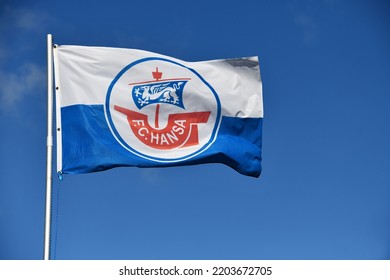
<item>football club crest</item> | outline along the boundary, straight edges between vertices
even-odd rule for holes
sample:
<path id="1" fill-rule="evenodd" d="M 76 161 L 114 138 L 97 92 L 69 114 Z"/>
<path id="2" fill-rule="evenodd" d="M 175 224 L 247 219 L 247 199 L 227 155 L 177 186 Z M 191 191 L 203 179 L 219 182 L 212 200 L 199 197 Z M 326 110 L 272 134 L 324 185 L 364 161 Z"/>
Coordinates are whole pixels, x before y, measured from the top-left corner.
<path id="1" fill-rule="evenodd" d="M 165 162 L 173 162 L 187 159 L 205 151 L 215 141 L 221 118 L 221 108 L 219 99 L 217 94 L 210 84 L 205 81 L 201 75 L 192 69 L 176 62 L 162 58 L 145 58 L 132 63 L 119 72 L 108 89 L 105 107 L 106 117 L 111 131 L 118 142 L 130 152 L 149 160 Z"/>

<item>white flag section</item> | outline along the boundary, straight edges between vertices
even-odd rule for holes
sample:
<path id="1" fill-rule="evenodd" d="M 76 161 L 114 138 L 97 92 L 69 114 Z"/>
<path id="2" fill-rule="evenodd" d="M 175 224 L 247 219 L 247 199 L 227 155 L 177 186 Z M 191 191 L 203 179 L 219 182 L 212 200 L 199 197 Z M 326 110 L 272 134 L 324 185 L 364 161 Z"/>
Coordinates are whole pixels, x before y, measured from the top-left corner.
<path id="1" fill-rule="evenodd" d="M 262 88 L 259 65 L 257 57 L 217 60 L 197 62 L 188 62 L 155 53 L 132 49 L 74 46 L 55 46 L 54 54 L 57 124 L 57 171 L 66 174 L 86 173 L 104 170 L 120 166 L 161 167 L 210 163 L 223 163 L 246 175 L 257 177 L 261 174 L 261 152 L 263 111 Z"/>

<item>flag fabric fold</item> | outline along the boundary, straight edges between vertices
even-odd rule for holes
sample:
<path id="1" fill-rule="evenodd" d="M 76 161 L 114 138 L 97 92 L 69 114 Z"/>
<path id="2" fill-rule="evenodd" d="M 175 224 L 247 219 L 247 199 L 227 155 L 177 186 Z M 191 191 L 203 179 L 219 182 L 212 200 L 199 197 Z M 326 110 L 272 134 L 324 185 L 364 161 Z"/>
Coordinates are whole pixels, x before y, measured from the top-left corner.
<path id="1" fill-rule="evenodd" d="M 162 167 L 212 163 L 223 163 L 233 168 L 242 174 L 257 177 L 261 174 L 262 127 L 263 115 L 262 86 L 258 58 L 254 57 L 193 62 L 188 62 L 155 53 L 132 49 L 74 46 L 54 46 L 54 57 L 56 97 L 57 135 L 57 171 L 66 174 L 86 173 L 100 171 L 120 166 L 153 167 Z"/>

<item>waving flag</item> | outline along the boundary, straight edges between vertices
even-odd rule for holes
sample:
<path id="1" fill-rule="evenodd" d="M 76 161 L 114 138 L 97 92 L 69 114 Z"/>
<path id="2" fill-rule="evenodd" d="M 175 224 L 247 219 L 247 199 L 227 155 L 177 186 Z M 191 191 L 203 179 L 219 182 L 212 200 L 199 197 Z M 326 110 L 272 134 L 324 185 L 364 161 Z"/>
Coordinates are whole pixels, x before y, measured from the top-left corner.
<path id="1" fill-rule="evenodd" d="M 57 124 L 57 171 L 66 174 L 86 173 L 104 170 L 119 166 L 156 167 L 187 165 L 206 163 L 223 163 L 246 175 L 257 177 L 261 174 L 261 151 L 263 110 L 262 89 L 259 66 L 257 57 L 217 60 L 197 62 L 188 62 L 155 53 L 131 49 L 73 46 L 55 46 L 54 53 Z"/>

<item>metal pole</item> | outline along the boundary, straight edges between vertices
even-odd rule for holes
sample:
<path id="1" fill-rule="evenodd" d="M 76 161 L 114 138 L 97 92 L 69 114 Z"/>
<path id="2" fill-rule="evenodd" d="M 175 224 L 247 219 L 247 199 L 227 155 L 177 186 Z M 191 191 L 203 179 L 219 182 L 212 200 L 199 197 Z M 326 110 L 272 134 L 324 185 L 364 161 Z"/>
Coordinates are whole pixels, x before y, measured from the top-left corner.
<path id="1" fill-rule="evenodd" d="M 44 244 L 44 260 L 49 260 L 50 256 L 50 248 L 51 214 L 51 203 L 52 181 L 52 176 L 53 136 L 53 131 L 52 127 L 53 123 L 53 52 L 52 35 L 47 33 L 47 159 L 46 182 L 46 200 L 45 221 Z"/>

